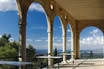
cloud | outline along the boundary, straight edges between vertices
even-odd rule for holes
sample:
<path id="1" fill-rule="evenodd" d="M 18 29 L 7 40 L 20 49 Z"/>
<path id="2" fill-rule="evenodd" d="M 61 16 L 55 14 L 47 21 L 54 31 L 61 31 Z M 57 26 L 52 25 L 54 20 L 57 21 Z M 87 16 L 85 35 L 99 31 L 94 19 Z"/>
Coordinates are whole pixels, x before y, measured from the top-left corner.
<path id="1" fill-rule="evenodd" d="M 35 42 L 41 42 L 43 40 L 35 40 Z"/>
<path id="2" fill-rule="evenodd" d="M 63 40 L 56 40 L 57 42 L 61 42 Z"/>
<path id="3" fill-rule="evenodd" d="M 62 43 L 53 43 L 53 47 L 55 48 L 62 49 Z"/>
<path id="4" fill-rule="evenodd" d="M 41 12 L 45 12 L 43 8 L 40 4 L 36 3 L 34 5 L 34 3 L 30 6 L 29 10 L 31 11 L 35 10 Z"/>
<path id="5" fill-rule="evenodd" d="M 28 38 L 27 40 L 26 38 L 27 42 L 33 42 L 33 40 Z"/>
<path id="6" fill-rule="evenodd" d="M 95 29 L 91 31 L 90 34 L 93 34 L 87 37 L 84 37 L 80 39 L 80 49 L 83 50 L 81 49 L 86 50 L 89 49 L 87 50 L 101 49 L 104 47 L 104 40 L 103 36 L 102 36 L 98 34 L 99 32 L 99 30 Z M 33 41 L 33 46 L 38 49 L 42 48 L 43 49 L 47 49 L 48 48 L 48 44 L 47 46 L 48 39 L 46 37 L 42 38 L 38 40 L 33 40 L 38 43 L 39 42 L 41 42 L 42 46 L 34 43 Z M 53 39 L 53 48 L 62 49 L 63 49 L 63 44 L 62 39 L 59 39 L 62 37 L 53 37 L 54 41 Z M 67 49 L 70 50 L 71 48 L 71 38 L 68 38 L 67 41 Z M 94 35 L 95 34 L 97 35 Z M 30 39 L 30 41 L 31 41 L 31 40 Z M 44 41 L 44 42 L 43 43 L 43 41 Z"/>
<path id="7" fill-rule="evenodd" d="M 58 37 L 53 37 L 53 41 L 58 39 Z"/>
<path id="8" fill-rule="evenodd" d="M 48 42 L 48 40 L 44 40 L 47 42 Z"/>
<path id="9" fill-rule="evenodd" d="M 82 38 L 80 41 L 80 45 L 82 49 L 97 49 L 98 47 L 98 49 L 103 47 L 104 45 L 104 37 L 100 35 L 98 35 L 99 31 L 98 29 L 95 29 L 89 33 L 93 35 L 91 36 Z"/>
<path id="10" fill-rule="evenodd" d="M 0 35 L 0 39 L 2 36 L 3 35 Z"/>
<path id="11" fill-rule="evenodd" d="M 0 11 L 17 11 L 16 0 L 0 0 Z"/>
<path id="12" fill-rule="evenodd" d="M 0 0 L 0 11 L 4 12 L 9 11 L 17 11 L 17 9 L 16 0 Z M 30 6 L 29 11 L 33 11 L 33 10 L 41 12 L 44 12 L 44 10 L 41 5 L 37 3 L 34 3 Z"/>
<path id="13" fill-rule="evenodd" d="M 90 32 L 90 34 L 94 34 L 98 33 L 99 30 L 98 29 L 94 29 L 94 30 Z"/>
<path id="14" fill-rule="evenodd" d="M 69 40 L 66 41 L 71 42 L 70 38 Z"/>
<path id="15" fill-rule="evenodd" d="M 47 28 L 48 27 L 41 26 L 37 27 L 31 27 L 31 30 L 41 30 L 39 29 L 46 30 Z"/>
<path id="16" fill-rule="evenodd" d="M 71 32 L 72 31 L 68 29 L 67 32 Z"/>
<path id="17" fill-rule="evenodd" d="M 90 32 L 89 33 L 94 37 L 98 36 L 99 30 L 97 29 L 95 29 Z"/>

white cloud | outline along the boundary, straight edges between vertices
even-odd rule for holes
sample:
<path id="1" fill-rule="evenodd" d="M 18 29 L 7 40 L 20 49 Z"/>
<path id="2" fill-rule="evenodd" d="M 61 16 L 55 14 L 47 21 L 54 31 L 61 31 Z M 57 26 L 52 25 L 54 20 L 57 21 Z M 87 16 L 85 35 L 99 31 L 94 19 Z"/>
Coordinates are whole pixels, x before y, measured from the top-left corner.
<path id="1" fill-rule="evenodd" d="M 98 36 L 99 30 L 97 29 L 95 29 L 90 32 L 89 33 L 94 37 Z"/>
<path id="2" fill-rule="evenodd" d="M 66 41 L 71 42 L 70 38 L 69 40 Z"/>
<path id="3" fill-rule="evenodd" d="M 8 2 L 8 0 L 0 0 L 2 2 Z"/>
<path id="4" fill-rule="evenodd" d="M 44 40 L 47 42 L 48 42 L 48 40 Z"/>
<path id="5" fill-rule="evenodd" d="M 62 49 L 62 43 L 55 43 L 54 41 L 53 46 L 55 48 Z"/>
<path id="6" fill-rule="evenodd" d="M 61 40 L 56 40 L 57 42 L 61 42 Z"/>
<path id="7" fill-rule="evenodd" d="M 39 29 L 46 30 L 47 28 L 48 27 L 41 26 L 37 27 L 31 27 L 31 30 L 41 30 Z"/>
<path id="8" fill-rule="evenodd" d="M 27 40 L 26 38 L 27 42 L 33 42 L 33 40 L 28 38 Z"/>
<path id="9" fill-rule="evenodd" d="M 54 46 L 58 47 L 62 46 L 62 43 L 54 43 L 53 42 Z"/>
<path id="10" fill-rule="evenodd" d="M 103 48 L 104 46 L 104 40 L 103 36 L 98 35 L 94 35 L 99 31 L 95 30 L 93 32 L 92 30 L 93 36 L 86 37 L 81 39 L 80 42 L 81 49 L 92 49 Z"/>
<path id="11" fill-rule="evenodd" d="M 0 39 L 2 36 L 3 35 L 0 35 Z"/>
<path id="12" fill-rule="evenodd" d="M 90 32 L 90 34 L 94 34 L 98 33 L 99 30 L 98 29 L 94 29 L 94 30 Z"/>
<path id="13" fill-rule="evenodd" d="M 0 0 L 0 11 L 17 11 L 16 0 Z"/>
<path id="14" fill-rule="evenodd" d="M 43 40 L 35 40 L 35 42 L 41 42 Z"/>
<path id="15" fill-rule="evenodd" d="M 17 11 L 17 9 L 16 0 L 0 0 L 0 11 L 4 11 L 2 12 L 9 11 Z M 44 12 L 44 10 L 41 5 L 37 3 L 33 3 L 30 7 L 29 10 L 31 11 L 35 10 L 40 12 Z"/>
<path id="16" fill-rule="evenodd" d="M 72 31 L 68 29 L 67 32 L 71 32 Z"/>
<path id="17" fill-rule="evenodd" d="M 58 39 L 58 37 L 53 37 L 53 41 Z"/>
<path id="18" fill-rule="evenodd" d="M 102 36 L 98 34 L 99 30 L 98 32 L 95 28 L 93 31 L 92 30 L 90 34 L 95 34 L 97 35 L 88 36 L 90 37 L 85 37 L 80 39 L 80 47 L 81 51 L 82 49 L 86 50 L 86 49 L 90 50 L 97 49 L 102 49 L 104 46 L 104 40 L 103 36 Z M 61 39 L 61 42 L 59 37 L 54 37 L 53 46 L 53 48 L 62 49 L 63 47 L 63 43 Z M 47 41 L 46 37 L 42 38 L 40 39 L 42 40 L 35 40 L 35 42 L 40 42 L 45 41 L 45 44 L 41 45 L 43 46 L 40 46 L 36 44 L 34 44 L 35 47 L 39 49 L 40 49 L 40 47 L 43 49 L 47 49 L 48 48 L 47 44 L 48 40 Z M 71 39 L 69 39 L 71 38 L 67 39 L 67 48 L 68 50 L 71 49 Z M 36 47 L 36 45 L 37 45 L 37 46 Z"/>
<path id="19" fill-rule="evenodd" d="M 33 11 L 34 10 L 41 12 L 44 12 L 44 10 L 42 6 L 40 4 L 36 3 L 34 5 L 34 3 L 30 6 L 29 10 Z"/>

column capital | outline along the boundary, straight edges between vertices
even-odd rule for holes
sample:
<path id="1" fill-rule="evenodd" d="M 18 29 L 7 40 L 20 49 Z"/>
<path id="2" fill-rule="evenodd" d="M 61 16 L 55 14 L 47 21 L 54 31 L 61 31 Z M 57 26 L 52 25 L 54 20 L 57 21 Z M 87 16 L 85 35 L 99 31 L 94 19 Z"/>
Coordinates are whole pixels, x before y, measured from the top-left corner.
<path id="1" fill-rule="evenodd" d="M 66 33 L 63 33 L 63 37 L 67 37 Z"/>
<path id="2" fill-rule="evenodd" d="M 48 33 L 52 33 L 52 31 L 48 31 Z"/>
<path id="3" fill-rule="evenodd" d="M 62 52 L 65 53 L 67 52 Z"/>
<path id="4" fill-rule="evenodd" d="M 20 25 L 26 25 L 26 23 L 17 23 Z"/>

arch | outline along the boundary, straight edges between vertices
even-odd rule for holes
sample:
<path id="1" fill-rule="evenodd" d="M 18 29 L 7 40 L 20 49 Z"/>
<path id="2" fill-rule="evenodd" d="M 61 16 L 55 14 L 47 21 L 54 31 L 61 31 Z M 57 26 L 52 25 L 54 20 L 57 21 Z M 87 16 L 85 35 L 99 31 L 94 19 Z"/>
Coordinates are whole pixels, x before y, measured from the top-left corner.
<path id="1" fill-rule="evenodd" d="M 29 5 L 29 7 L 34 3 L 36 4 L 39 4 L 37 7 L 39 7 L 39 5 L 40 5 L 40 7 L 43 9 L 43 12 L 45 15 L 46 16 L 47 24 L 48 25 L 47 30 L 49 32 L 51 31 L 51 23 L 52 23 L 52 18 L 51 17 L 47 16 L 47 11 L 46 10 L 45 7 L 42 2 L 39 1 L 33 1 L 33 2 L 31 2 L 31 4 Z M 29 8 L 28 8 L 28 11 L 29 11 Z M 48 22 L 51 21 L 51 22 Z M 50 20 L 51 19 L 51 20 Z"/>
<path id="2" fill-rule="evenodd" d="M 66 38 L 67 40 L 66 41 L 67 45 L 66 43 L 66 49 L 68 53 L 71 53 L 71 46 L 72 42 L 71 44 L 72 40 L 71 41 L 72 34 L 71 36 L 72 32 L 71 29 L 70 24 L 67 24 L 67 30 L 66 35 L 67 33 Z M 67 56 L 67 59 L 70 59 L 72 57 Z"/>
<path id="3" fill-rule="evenodd" d="M 59 43 L 61 41 L 60 47 L 61 46 L 62 48 L 62 39 L 63 29 L 62 22 L 59 16 L 55 16 L 53 24 L 53 31 L 54 41 L 56 38 L 57 42 L 59 39 Z M 55 25 L 55 23 L 56 23 L 56 24 Z M 58 34 L 57 35 L 57 33 L 58 33 Z M 61 38 L 60 39 L 60 37 L 61 37 Z M 54 42 L 53 43 L 54 45 Z M 53 45 L 53 47 L 54 47 L 54 46 Z"/>
<path id="4" fill-rule="evenodd" d="M 31 4 L 30 9 L 27 10 L 30 11 L 30 15 L 33 15 L 31 17 L 27 18 L 27 22 L 29 21 L 30 22 L 32 21 L 33 24 L 32 25 L 34 25 L 34 28 L 32 29 L 37 30 L 38 32 L 35 32 L 35 31 L 31 31 L 31 32 L 35 32 L 34 34 L 42 35 L 44 33 L 44 36 L 43 39 L 46 39 L 46 40 L 44 40 L 44 41 L 48 42 L 48 39 L 47 38 L 48 38 L 48 32 L 53 32 L 51 31 L 51 23 L 50 23 L 50 18 L 49 17 L 48 18 L 44 10 L 44 8 L 40 4 L 40 3 L 37 2 L 34 2 L 33 4 Z M 38 9 L 40 8 L 40 10 L 34 9 L 34 4 L 37 4 L 35 6 L 38 6 Z M 31 23 L 27 23 L 27 26 L 31 25 Z M 47 43 L 46 47 L 48 48 L 48 43 Z M 40 33 L 39 28 L 42 30 Z M 28 13 L 27 17 L 29 16 L 29 12 Z M 36 40 L 41 40 L 36 38 Z M 38 28 L 38 29 L 34 29 L 34 28 Z M 28 27 L 28 29 L 31 27 Z M 39 17 L 40 19 L 38 19 Z M 36 24 L 35 22 L 37 22 Z M 39 32 L 40 34 L 38 34 Z M 31 7 L 32 6 L 32 8 Z M 33 18 L 35 18 L 33 19 Z M 35 21 L 34 20 L 35 19 Z M 42 24 L 43 23 L 43 25 Z M 38 27 L 40 27 L 38 28 Z M 48 29 L 46 30 L 46 29 Z M 31 36 L 29 35 L 31 37 Z M 45 37 L 47 37 L 45 38 Z M 43 8 L 43 9 L 42 9 Z M 35 11 L 34 11 L 35 10 Z M 33 23 L 34 22 L 34 23 Z M 41 23 L 41 24 L 40 24 Z M 43 30 L 42 30 L 43 29 Z M 45 34 L 46 34 L 46 35 Z M 37 36 L 37 35 L 36 36 Z M 39 38 L 39 37 L 38 37 Z"/>
<path id="5" fill-rule="evenodd" d="M 48 16 L 46 15 L 45 11 L 40 11 L 39 12 L 35 11 L 30 11 L 31 12 L 33 13 L 30 15 L 34 16 L 38 16 L 36 18 L 34 17 L 32 17 L 33 22 L 39 21 L 41 24 L 37 23 L 32 24 L 35 25 L 35 27 L 34 28 L 41 28 L 41 30 L 38 29 L 36 32 L 34 31 L 36 33 L 33 33 L 37 35 L 36 36 L 33 43 L 35 43 L 33 44 L 38 46 L 35 46 L 37 50 L 38 49 L 39 50 L 40 49 L 44 49 L 46 50 L 41 53 L 45 52 L 48 56 L 52 56 L 53 54 L 53 52 L 51 50 L 53 46 L 52 43 L 52 37 L 53 39 L 52 32 L 53 34 L 52 27 L 53 29 L 52 23 L 52 19 Z M 52 65 L 53 63 L 52 59 L 49 58 L 48 61 L 49 59 L 48 65 Z M 39 6 L 40 4 L 41 7 L 42 8 L 44 9 L 41 10 L 45 9 L 41 6 L 40 3 L 36 2 L 35 3 L 34 1 L 33 6 L 34 6 L 34 3 L 37 4 L 38 4 L 38 8 Z M 26 24 L 30 24 L 32 23 L 28 23 Z M 46 29 L 43 28 L 44 26 L 45 28 Z M 31 37 L 31 35 L 28 36 Z M 29 16 L 28 14 L 27 17 Z M 33 20 L 35 19 L 36 21 Z M 46 26 L 47 24 L 47 28 Z M 42 26 L 40 27 L 39 27 L 39 26 Z M 29 26 L 28 28 L 30 28 Z M 29 11 L 29 8 L 28 10 Z M 31 17 L 30 18 L 31 20 Z M 42 24 L 43 23 L 45 24 Z M 37 27 L 36 26 L 38 26 L 38 27 Z M 39 33 L 41 34 L 38 34 Z"/>
<path id="6" fill-rule="evenodd" d="M 102 28 L 101 27 L 90 25 L 92 26 L 86 26 L 80 29 L 80 33 L 81 32 L 88 27 L 95 27 L 102 31 L 103 32 Z"/>
<path id="7" fill-rule="evenodd" d="M 60 16 L 55 16 L 54 19 L 54 21 L 56 17 L 58 17 L 61 24 L 63 34 L 65 32 L 67 27 L 66 26 L 64 23 L 63 17 L 62 19 Z M 54 23 L 53 22 L 53 24 L 54 24 Z"/>
<path id="8" fill-rule="evenodd" d="M 103 36 L 103 33 L 101 29 L 99 29 L 98 27 L 95 27 L 95 26 L 89 26 L 89 27 L 87 27 L 82 30 L 82 32 L 80 32 L 80 50 L 81 50 L 81 54 L 80 55 L 81 55 L 81 58 L 85 58 L 85 57 L 83 57 L 85 55 L 83 54 L 84 52 L 86 52 L 86 55 L 88 54 L 88 51 L 89 53 L 94 53 L 95 52 L 95 49 L 97 52 L 102 52 L 98 54 L 100 54 L 103 53 L 103 49 L 104 48 L 103 45 L 104 43 L 103 42 L 104 42 L 103 38 L 104 36 Z M 86 35 L 82 35 L 82 33 L 87 34 L 87 36 Z M 90 58 L 90 57 L 86 56 L 87 58 Z M 96 56 L 92 58 L 97 58 Z M 81 38 L 81 36 L 83 36 L 83 38 Z M 100 58 L 102 57 L 103 58 L 103 55 Z M 90 33 L 88 34 L 88 32 Z M 92 56 L 89 54 L 90 56 Z M 93 30 L 91 31 L 91 30 Z M 83 47 L 83 46 L 85 46 Z M 101 32 L 101 33 L 100 32 Z M 99 51 L 98 51 L 99 50 Z M 83 52 L 83 53 L 82 52 Z M 95 53 L 96 54 L 96 53 Z M 82 56 L 83 55 L 83 56 Z M 99 57 L 98 58 L 99 58 Z"/>
<path id="9" fill-rule="evenodd" d="M 40 0 L 33 0 L 31 1 L 27 1 L 28 3 L 27 12 L 28 10 L 32 3 L 33 4 L 35 2 L 39 3 L 42 7 L 44 10 L 46 14 L 47 12 L 47 16 L 49 13 L 49 9 L 51 9 L 46 6 L 50 6 L 49 4 L 50 2 L 45 1 L 47 2 Z"/>

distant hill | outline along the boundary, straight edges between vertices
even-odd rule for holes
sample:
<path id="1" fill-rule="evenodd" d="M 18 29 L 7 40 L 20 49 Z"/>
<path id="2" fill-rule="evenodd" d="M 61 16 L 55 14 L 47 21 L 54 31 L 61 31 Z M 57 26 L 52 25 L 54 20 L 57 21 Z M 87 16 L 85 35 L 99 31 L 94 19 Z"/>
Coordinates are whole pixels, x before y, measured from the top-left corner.
<path id="1" fill-rule="evenodd" d="M 93 50 L 80 50 L 80 53 L 90 53 L 90 51 L 93 51 L 93 53 L 99 54 L 103 53 L 104 55 L 104 51 L 100 49 L 97 49 Z M 43 54 L 47 55 L 48 53 L 48 49 L 36 49 L 36 54 Z M 58 53 L 62 53 L 62 50 L 60 49 L 59 48 Z M 67 52 L 72 52 L 69 50 L 67 50 Z"/>
<path id="2" fill-rule="evenodd" d="M 97 49 L 93 50 L 93 53 L 99 53 L 97 54 L 104 53 L 103 49 Z"/>

